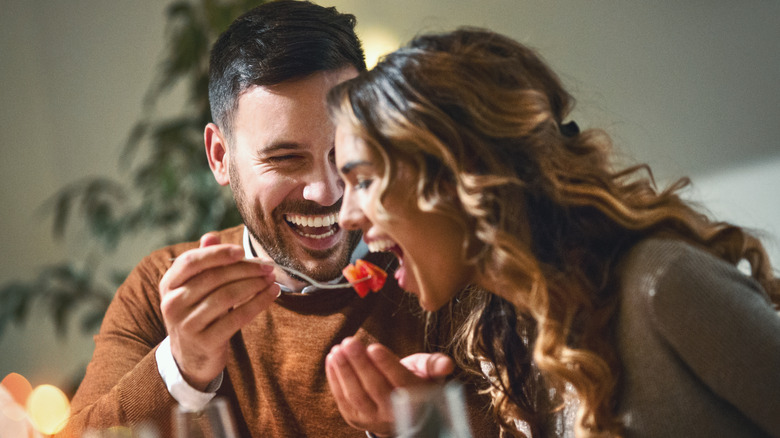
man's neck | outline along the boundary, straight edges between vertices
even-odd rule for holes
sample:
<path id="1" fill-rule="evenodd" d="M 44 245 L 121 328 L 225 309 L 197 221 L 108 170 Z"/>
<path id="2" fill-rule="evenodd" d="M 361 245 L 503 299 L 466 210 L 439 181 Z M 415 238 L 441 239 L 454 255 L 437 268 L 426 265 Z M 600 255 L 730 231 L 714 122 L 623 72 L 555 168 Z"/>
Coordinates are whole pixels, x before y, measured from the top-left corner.
<path id="1" fill-rule="evenodd" d="M 298 280 L 292 277 L 285 271 L 279 267 L 275 267 L 274 272 L 276 279 L 276 283 L 282 288 L 283 292 L 292 293 L 306 293 L 310 290 L 309 283 Z M 264 251 L 259 243 L 255 241 L 247 227 L 244 227 L 243 245 L 245 254 L 245 258 L 255 258 L 276 264 L 276 262 Z"/>

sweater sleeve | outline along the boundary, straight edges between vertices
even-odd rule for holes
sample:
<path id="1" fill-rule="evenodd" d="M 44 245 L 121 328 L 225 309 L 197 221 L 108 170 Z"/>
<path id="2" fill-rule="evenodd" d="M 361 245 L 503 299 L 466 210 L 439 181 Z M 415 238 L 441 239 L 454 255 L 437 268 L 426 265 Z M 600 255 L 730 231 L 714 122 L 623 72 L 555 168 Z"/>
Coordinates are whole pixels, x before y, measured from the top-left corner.
<path id="1" fill-rule="evenodd" d="M 84 378 L 72 401 L 72 416 L 59 437 L 78 437 L 88 430 L 102 430 L 113 426 L 140 427 L 150 427 L 163 436 L 171 436 L 171 413 L 176 403 L 169 394 L 157 368 L 155 350 L 166 335 L 159 308 L 158 282 L 165 268 L 161 261 L 149 256 L 137 266 L 117 292 L 105 315 L 99 334 L 95 336 L 95 349 Z"/>
<path id="2" fill-rule="evenodd" d="M 776 436 L 780 433 L 780 316 L 772 307 L 767 295 L 757 282 L 743 274 L 733 266 L 691 247 L 679 244 L 664 253 L 667 258 L 660 266 L 654 286 L 647 292 L 652 320 L 657 330 L 681 359 L 713 392 L 736 408 L 767 432 Z"/>

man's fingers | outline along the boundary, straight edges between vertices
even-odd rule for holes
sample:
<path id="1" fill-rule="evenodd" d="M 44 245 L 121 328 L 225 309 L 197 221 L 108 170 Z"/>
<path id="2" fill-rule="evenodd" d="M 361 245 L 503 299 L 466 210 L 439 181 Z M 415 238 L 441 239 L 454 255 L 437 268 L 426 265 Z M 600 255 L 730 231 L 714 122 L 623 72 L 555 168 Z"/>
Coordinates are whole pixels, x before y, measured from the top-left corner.
<path id="1" fill-rule="evenodd" d="M 250 263 L 235 263 L 230 265 L 214 268 L 204 271 L 193 277 L 187 285 L 182 297 L 183 305 L 193 305 L 204 301 L 220 310 L 224 310 L 240 302 L 243 295 L 256 292 L 263 289 L 274 281 L 272 266 Z"/>
<path id="2" fill-rule="evenodd" d="M 207 247 L 199 248 L 187 251 L 178 256 L 166 273 L 163 276 L 160 283 L 161 292 L 178 288 L 185 284 L 193 277 L 200 273 L 209 269 L 235 263 L 244 258 L 244 251 L 242 247 L 238 245 L 226 244 L 216 244 Z"/>
<path id="3" fill-rule="evenodd" d="M 265 304 L 265 309 L 276 297 L 279 286 L 273 283 L 273 277 L 258 277 L 252 276 L 237 280 L 210 292 L 201 299 L 191 304 L 182 305 L 188 331 L 201 331 L 215 323 L 220 318 L 238 309 L 260 295 L 269 298 L 260 301 Z M 265 292 L 269 288 L 273 288 L 274 292 Z M 186 300 L 182 299 L 182 303 Z"/>
<path id="4" fill-rule="evenodd" d="M 228 343 L 231 337 L 271 304 L 278 296 L 279 286 L 269 281 L 258 288 L 257 280 L 244 280 L 249 284 L 237 284 L 249 297 L 240 297 L 240 302 L 217 315 L 209 306 L 203 305 L 175 320 L 165 320 L 170 335 L 172 352 L 184 376 L 194 387 L 202 389 L 224 368 Z"/>
<path id="5" fill-rule="evenodd" d="M 200 306 L 207 305 L 211 314 L 220 314 L 245 301 L 252 295 L 273 283 L 274 279 L 271 267 L 263 265 L 247 263 L 235 263 L 230 265 L 217 267 L 201 272 L 190 280 L 187 284 L 175 289 L 161 292 L 161 307 L 166 323 L 182 320 L 189 317 Z M 209 325 L 206 321 L 202 326 Z"/>
<path id="6" fill-rule="evenodd" d="M 221 240 L 218 234 L 213 232 L 210 232 L 203 235 L 200 240 L 200 247 L 202 248 L 215 245 L 221 243 Z"/>
<path id="7" fill-rule="evenodd" d="M 279 286 L 275 284 L 271 284 L 241 304 L 220 316 L 209 326 L 205 330 L 210 336 L 223 342 L 227 342 L 232 336 L 264 310 L 277 298 L 279 290 Z"/>

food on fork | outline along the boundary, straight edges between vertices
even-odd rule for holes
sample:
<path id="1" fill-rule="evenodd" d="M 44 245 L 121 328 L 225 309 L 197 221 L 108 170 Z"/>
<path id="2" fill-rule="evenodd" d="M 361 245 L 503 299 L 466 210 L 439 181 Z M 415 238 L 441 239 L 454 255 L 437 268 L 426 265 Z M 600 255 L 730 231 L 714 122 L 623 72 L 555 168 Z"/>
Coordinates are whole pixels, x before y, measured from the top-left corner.
<path id="1" fill-rule="evenodd" d="M 387 274 L 384 270 L 373 264 L 359 258 L 354 264 L 347 265 L 342 271 L 343 275 L 352 286 L 361 298 L 365 297 L 369 291 L 378 292 L 383 286 L 387 278 Z"/>

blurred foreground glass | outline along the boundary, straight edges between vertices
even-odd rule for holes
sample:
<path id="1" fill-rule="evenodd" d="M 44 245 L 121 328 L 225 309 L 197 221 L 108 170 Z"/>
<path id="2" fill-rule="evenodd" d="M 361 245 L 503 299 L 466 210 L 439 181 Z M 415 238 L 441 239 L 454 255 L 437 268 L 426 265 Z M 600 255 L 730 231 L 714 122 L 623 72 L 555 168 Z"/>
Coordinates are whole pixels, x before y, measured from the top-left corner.
<path id="1" fill-rule="evenodd" d="M 174 422 L 177 438 L 237 438 L 236 426 L 228 404 L 223 398 L 216 398 L 211 401 L 201 411 L 187 411 L 180 406 L 174 409 Z"/>
<path id="2" fill-rule="evenodd" d="M 122 426 L 117 426 L 99 430 L 90 429 L 84 432 L 81 438 L 161 438 L 157 431 L 153 426 L 146 424 L 140 424 L 130 428 Z"/>
<path id="3" fill-rule="evenodd" d="M 472 438 L 462 387 L 459 383 L 452 381 L 444 385 L 439 385 L 416 388 L 399 388 L 393 391 L 391 398 L 395 418 L 396 436 L 405 438 L 414 437 L 465 438 Z"/>

